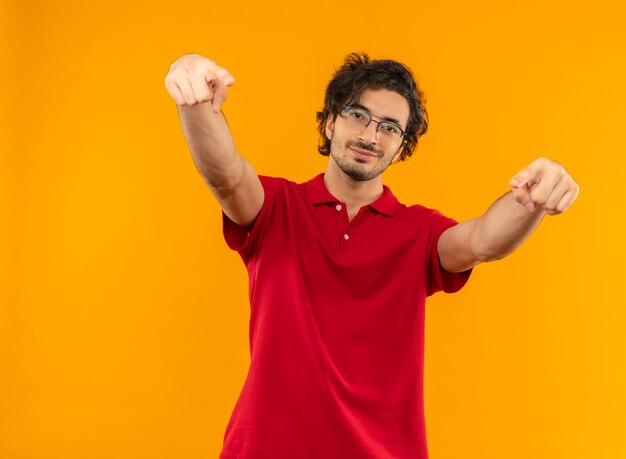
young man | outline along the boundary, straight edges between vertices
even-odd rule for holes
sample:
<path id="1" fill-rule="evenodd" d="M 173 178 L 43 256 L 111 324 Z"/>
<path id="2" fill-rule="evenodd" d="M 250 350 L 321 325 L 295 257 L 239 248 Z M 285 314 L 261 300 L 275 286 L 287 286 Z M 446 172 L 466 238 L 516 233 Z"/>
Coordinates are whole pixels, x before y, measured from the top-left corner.
<path id="1" fill-rule="evenodd" d="M 165 85 L 177 104 L 184 133 L 196 165 L 224 211 L 224 237 L 231 248 L 239 252 L 250 274 L 250 327 L 251 362 L 249 372 L 227 428 L 221 458 L 337 458 L 427 458 L 423 402 L 424 305 L 426 297 L 438 291 L 456 292 L 465 284 L 474 265 L 507 256 L 529 236 L 545 215 L 564 212 L 578 195 L 578 186 L 559 163 L 539 158 L 511 179 L 512 190 L 500 198 L 480 217 L 458 224 L 435 210 L 416 205 L 408 207 L 400 203 L 382 182 L 382 174 L 389 165 L 410 156 L 428 125 L 422 96 L 408 68 L 391 60 L 372 61 L 365 55 L 350 55 L 328 85 L 323 111 L 317 113 L 321 138 L 319 153 L 329 156 L 326 172 L 301 185 L 281 178 L 258 177 L 251 165 L 239 155 L 220 109 L 234 77 L 209 59 L 196 54 L 183 56 L 171 65 Z"/>

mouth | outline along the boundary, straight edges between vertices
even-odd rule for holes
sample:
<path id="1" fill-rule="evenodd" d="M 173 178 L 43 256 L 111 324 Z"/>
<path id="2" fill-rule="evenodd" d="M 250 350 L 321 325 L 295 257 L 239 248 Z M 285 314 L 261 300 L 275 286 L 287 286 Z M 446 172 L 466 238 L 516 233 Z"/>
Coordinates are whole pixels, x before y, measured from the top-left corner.
<path id="1" fill-rule="evenodd" d="M 351 146 L 347 147 L 354 152 L 357 157 L 362 158 L 368 159 L 372 158 L 376 158 L 379 156 L 375 153 L 370 151 L 358 149 Z"/>

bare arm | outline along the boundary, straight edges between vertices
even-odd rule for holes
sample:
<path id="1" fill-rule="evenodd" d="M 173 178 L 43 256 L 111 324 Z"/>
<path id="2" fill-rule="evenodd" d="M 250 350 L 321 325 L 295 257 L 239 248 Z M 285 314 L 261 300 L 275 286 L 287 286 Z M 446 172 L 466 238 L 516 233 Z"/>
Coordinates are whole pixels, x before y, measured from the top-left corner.
<path id="1" fill-rule="evenodd" d="M 560 164 L 541 157 L 510 180 L 513 190 L 498 199 L 482 216 L 459 224 L 445 231 L 440 238 L 438 244 L 439 257 L 443 268 L 450 272 L 462 272 L 482 262 L 497 260 L 507 256 L 520 246 L 533 232 L 546 214 L 554 215 L 564 212 L 577 197 L 579 189 L 577 184 Z"/>
<path id="2" fill-rule="evenodd" d="M 263 204 L 264 192 L 259 179 L 253 168 L 236 150 L 233 139 L 225 118 L 220 109 L 226 98 L 227 87 L 234 83 L 234 79 L 227 71 L 205 57 L 195 54 L 182 57 L 173 63 L 165 80 L 166 86 L 172 97 L 176 102 L 184 135 L 197 168 L 228 217 L 240 226 L 247 226 L 253 223 Z"/>

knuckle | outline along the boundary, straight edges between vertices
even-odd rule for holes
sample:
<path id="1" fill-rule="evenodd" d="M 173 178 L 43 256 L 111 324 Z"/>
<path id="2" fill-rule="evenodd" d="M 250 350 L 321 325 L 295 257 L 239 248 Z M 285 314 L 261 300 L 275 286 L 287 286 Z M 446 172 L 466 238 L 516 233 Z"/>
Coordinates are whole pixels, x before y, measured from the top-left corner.
<path id="1" fill-rule="evenodd" d="M 182 69 L 187 72 L 189 73 L 193 73 L 196 69 L 197 68 L 197 64 L 195 62 L 191 61 L 187 62 L 184 62 L 182 65 Z"/>
<path id="2" fill-rule="evenodd" d="M 184 63 L 183 67 L 187 72 L 192 73 L 206 73 L 210 72 L 211 68 L 210 64 L 203 59 L 193 59 Z"/>
<path id="3" fill-rule="evenodd" d="M 531 193 L 531 198 L 536 204 L 543 205 L 545 204 L 547 200 L 545 194 L 543 193 Z"/>

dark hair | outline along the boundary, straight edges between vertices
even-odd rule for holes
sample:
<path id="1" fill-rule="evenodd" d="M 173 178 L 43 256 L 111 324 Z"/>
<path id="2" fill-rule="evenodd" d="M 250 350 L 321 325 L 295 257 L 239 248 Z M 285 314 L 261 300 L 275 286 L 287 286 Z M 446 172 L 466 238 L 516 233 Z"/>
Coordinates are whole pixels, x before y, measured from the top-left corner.
<path id="1" fill-rule="evenodd" d="M 400 161 L 410 157 L 417 145 L 419 137 L 426 133 L 428 126 L 428 119 L 425 107 L 424 95 L 417 85 L 409 68 L 398 62 L 391 60 L 373 60 L 365 53 L 353 53 L 347 56 L 343 64 L 335 73 L 328 85 L 326 90 L 323 111 L 317 112 L 318 130 L 321 136 L 318 148 L 319 153 L 325 156 L 330 155 L 330 139 L 326 138 L 325 127 L 329 116 L 336 117 L 344 106 L 357 102 L 363 91 L 367 89 L 386 89 L 394 91 L 403 96 L 408 101 L 410 112 L 406 129 L 405 144 L 401 154 Z"/>

